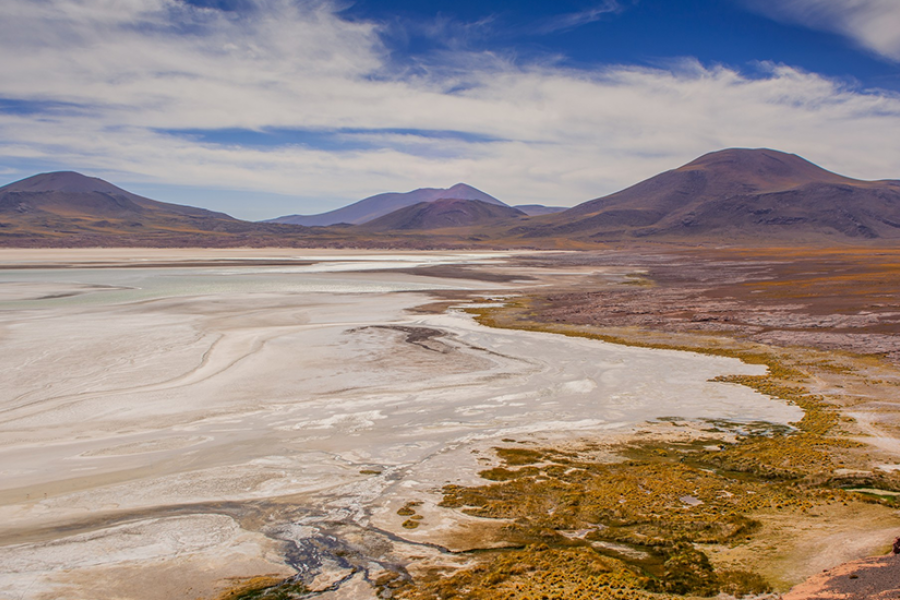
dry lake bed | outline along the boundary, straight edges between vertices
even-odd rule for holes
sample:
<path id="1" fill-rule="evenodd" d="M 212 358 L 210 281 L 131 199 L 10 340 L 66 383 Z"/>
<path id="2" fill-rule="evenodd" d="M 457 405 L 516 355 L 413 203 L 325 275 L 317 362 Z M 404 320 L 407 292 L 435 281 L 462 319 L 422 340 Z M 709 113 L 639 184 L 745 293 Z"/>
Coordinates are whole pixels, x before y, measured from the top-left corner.
<path id="1" fill-rule="evenodd" d="M 543 333 L 485 328 L 461 310 L 411 310 L 453 293 L 500 299 L 567 273 L 522 273 L 536 279 L 504 282 L 416 275 L 411 266 L 482 265 L 509 273 L 504 253 L 374 253 L 342 251 L 5 250 L 0 257 L 0 355 L 4 376 L 0 402 L 0 599 L 212 598 L 244 577 L 300 575 L 325 598 L 374 598 L 369 582 L 385 569 L 441 560 L 448 531 L 468 528 L 475 534 L 487 525 L 436 507 L 443 484 L 475 482 L 490 447 L 505 439 L 540 441 L 624 435 L 663 417 L 788 423 L 800 419 L 801 410 L 742 387 L 709 381 L 720 374 L 760 374 L 764 368 L 721 357 L 621 346 Z M 395 510 L 411 500 L 421 501 L 422 527 L 404 530 Z"/>

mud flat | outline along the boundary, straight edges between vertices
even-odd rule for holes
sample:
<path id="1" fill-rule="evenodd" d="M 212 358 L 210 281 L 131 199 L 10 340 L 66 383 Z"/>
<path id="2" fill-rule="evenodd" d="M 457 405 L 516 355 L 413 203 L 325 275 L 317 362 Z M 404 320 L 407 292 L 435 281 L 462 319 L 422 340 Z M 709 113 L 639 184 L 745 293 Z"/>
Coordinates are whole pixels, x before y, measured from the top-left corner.
<path id="1" fill-rule="evenodd" d="M 202 258 L 172 251 L 141 251 L 152 268 L 121 263 L 116 250 L 12 253 L 0 275 L 0 354 L 5 374 L 0 407 L 0 598 L 209 598 L 252 577 L 284 578 L 298 573 L 304 587 L 332 598 L 374 598 L 378 576 L 471 560 L 447 551 L 489 544 L 498 522 L 440 507 L 444 487 L 483 484 L 476 472 L 499 462 L 491 449 L 506 440 L 535 445 L 618 439 L 648 428 L 678 434 L 683 423 L 717 419 L 785 425 L 804 416 L 800 408 L 745 387 L 710 381 L 721 376 L 760 376 L 766 368 L 727 357 L 617 345 L 549 333 L 483 327 L 462 311 L 435 313 L 412 310 L 442 297 L 499 296 L 570 275 L 559 269 L 529 269 L 541 277 L 528 284 L 416 276 L 408 268 L 446 264 L 495 264 L 509 255 L 434 253 L 410 254 L 215 252 Z M 411 502 L 416 503 L 411 519 L 396 514 Z"/>

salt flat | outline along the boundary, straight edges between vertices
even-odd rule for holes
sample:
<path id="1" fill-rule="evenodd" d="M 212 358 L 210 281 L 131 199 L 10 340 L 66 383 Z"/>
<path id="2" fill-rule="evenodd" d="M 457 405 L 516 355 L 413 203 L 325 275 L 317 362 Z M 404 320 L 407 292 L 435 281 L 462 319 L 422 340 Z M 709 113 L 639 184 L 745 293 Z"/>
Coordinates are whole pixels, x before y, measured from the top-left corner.
<path id="1" fill-rule="evenodd" d="M 314 543 L 324 532 L 368 555 L 366 569 L 378 569 L 379 560 L 403 560 L 402 544 L 427 541 L 428 526 L 408 534 L 388 517 L 398 502 L 413 495 L 437 497 L 443 483 L 472 481 L 481 453 L 499 440 L 612 435 L 662 417 L 735 419 L 786 423 L 800 419 L 801 411 L 738 386 L 709 382 L 720 374 L 759 374 L 762 368 L 719 357 L 609 345 L 593 340 L 481 327 L 460 311 L 432 314 L 408 310 L 431 301 L 434 290 L 470 290 L 490 295 L 511 294 L 522 286 L 391 273 L 391 267 L 503 261 L 505 254 L 266 251 L 63 251 L 15 251 L 0 258 L 9 269 L 0 269 L 0 359 L 5 368 L 0 407 L 0 598 L 207 598 L 235 577 L 269 574 L 285 577 L 305 568 L 338 597 L 362 597 L 359 565 L 343 563 Z M 435 517 L 431 531 L 454 525 Z M 147 585 L 165 573 L 166 586 Z"/>

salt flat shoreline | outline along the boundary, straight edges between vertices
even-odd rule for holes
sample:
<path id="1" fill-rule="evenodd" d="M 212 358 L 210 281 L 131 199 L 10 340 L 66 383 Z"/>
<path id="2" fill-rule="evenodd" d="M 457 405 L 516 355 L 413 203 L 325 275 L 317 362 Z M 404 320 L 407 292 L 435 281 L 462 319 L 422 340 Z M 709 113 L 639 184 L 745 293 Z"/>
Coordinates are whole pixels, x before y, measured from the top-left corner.
<path id="1" fill-rule="evenodd" d="M 373 524 L 415 547 L 456 527 L 470 526 L 435 508 L 443 483 L 473 484 L 489 447 L 506 437 L 547 442 L 576 435 L 586 438 L 623 435 L 658 417 L 719 418 L 787 423 L 798 419 L 802 412 L 747 389 L 708 382 L 717 375 L 760 372 L 735 360 L 675 352 L 622 347 L 546 334 L 490 330 L 457 313 L 427 314 L 408 311 L 431 300 L 430 289 L 492 295 L 517 294 L 523 286 L 378 273 L 318 273 L 362 289 L 335 293 L 244 289 L 228 292 L 201 290 L 109 304 L 65 304 L 0 311 L 1 353 L 17 374 L 2 401 L 0 468 L 4 475 L 0 509 L 8 542 L 0 548 L 2 598 L 74 598 L 95 594 L 141 599 L 171 597 L 189 588 L 196 598 L 210 597 L 236 577 L 293 575 L 285 556 L 325 532 L 367 537 Z M 115 263 L 116 251 L 17 252 L 10 264 Z M 397 504 L 420 494 L 433 512 L 416 532 L 403 531 L 395 515 Z M 365 597 L 351 570 L 319 555 L 319 586 L 330 587 L 329 577 L 347 576 L 346 597 Z M 426 253 L 424 263 L 496 260 L 510 254 Z M 391 259 L 391 253 L 317 252 L 315 259 L 347 262 Z M 144 251 L 136 258 L 176 266 L 192 252 Z M 206 251 L 204 270 L 245 255 L 231 251 Z M 425 344 L 408 343 L 409 327 L 440 331 Z M 167 572 L 170 586 L 159 590 L 141 584 Z M 308 251 L 275 251 L 279 260 L 305 260 Z M 395 538 L 396 550 L 383 560 L 399 560 L 410 550 Z M 255 249 L 247 254 L 253 261 L 272 259 L 273 252 Z M 536 286 L 566 270 L 548 269 Z M 423 262 L 423 254 L 402 253 L 411 262 Z"/>
<path id="2" fill-rule="evenodd" d="M 146 248 L 3 248 L 0 252 L 0 268 L 15 268 L 30 264 L 61 266 L 88 265 L 93 263 L 140 266 L 144 263 L 163 264 L 174 264 L 207 262 L 215 265 L 222 261 L 234 261 L 252 265 L 255 261 L 285 261 L 296 260 L 305 262 L 323 260 L 350 259 L 354 257 L 401 259 L 405 257 L 470 257 L 485 256 L 500 257 L 527 254 L 531 255 L 560 254 L 566 252 L 542 251 L 506 251 L 484 250 L 461 251 L 455 250 L 435 250 L 431 251 L 308 248 L 172 248 L 168 249 Z"/>

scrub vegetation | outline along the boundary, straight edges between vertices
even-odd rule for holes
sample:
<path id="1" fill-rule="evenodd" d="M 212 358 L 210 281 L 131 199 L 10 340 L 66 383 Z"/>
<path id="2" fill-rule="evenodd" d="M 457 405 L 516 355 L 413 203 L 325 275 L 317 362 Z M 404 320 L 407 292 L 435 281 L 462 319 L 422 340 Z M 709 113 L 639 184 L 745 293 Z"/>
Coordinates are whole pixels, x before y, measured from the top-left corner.
<path id="1" fill-rule="evenodd" d="M 309 594 L 310 590 L 301 582 L 291 579 L 281 581 L 265 577 L 258 577 L 251 580 L 219 597 L 218 600 L 294 600 L 305 597 Z"/>
<path id="2" fill-rule="evenodd" d="M 683 350 L 732 357 L 769 368 L 766 375 L 721 377 L 717 381 L 745 386 L 804 408 L 804 417 L 790 428 L 764 424 L 708 422 L 702 435 L 690 441 L 638 442 L 617 447 L 615 460 L 597 446 L 556 448 L 496 447 L 499 464 L 480 473 L 487 483 L 476 487 L 446 486 L 442 506 L 477 517 L 506 520 L 501 534 L 507 548 L 473 553 L 474 565 L 451 573 L 436 569 L 393 591 L 404 598 L 541 600 L 709 597 L 724 594 L 735 597 L 757 596 L 773 590 L 765 572 L 715 564 L 709 549 L 745 545 L 764 537 L 767 515 L 793 515 L 797 521 L 827 517 L 830 510 L 867 503 L 895 505 L 900 479 L 890 474 L 839 474 L 861 465 L 860 445 L 848 438 L 840 412 L 822 396 L 809 393 L 801 364 L 774 353 L 730 347 L 687 347 L 608 335 L 577 326 L 538 322 L 531 299 L 521 298 L 503 307 L 482 307 L 469 310 L 481 324 L 577 336 L 636 346 Z M 854 492 L 865 485 L 867 493 Z"/>

